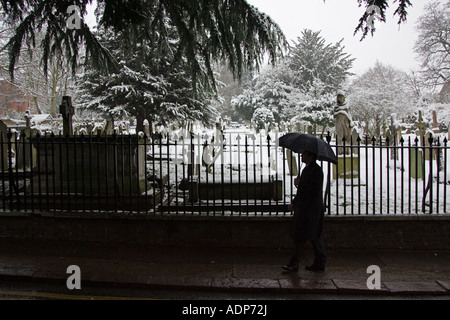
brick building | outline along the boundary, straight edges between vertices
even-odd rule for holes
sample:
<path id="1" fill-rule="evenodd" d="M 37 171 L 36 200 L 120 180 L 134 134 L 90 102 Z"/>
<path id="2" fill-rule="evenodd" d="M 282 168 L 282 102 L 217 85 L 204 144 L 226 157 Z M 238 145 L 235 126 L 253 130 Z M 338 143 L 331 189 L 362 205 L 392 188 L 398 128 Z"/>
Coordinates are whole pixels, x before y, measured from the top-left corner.
<path id="1" fill-rule="evenodd" d="M 0 117 L 8 117 L 14 114 L 14 111 L 18 113 L 23 114 L 28 110 L 33 108 L 33 101 L 31 96 L 25 93 L 17 86 L 8 81 L 4 80 L 0 80 Z"/>

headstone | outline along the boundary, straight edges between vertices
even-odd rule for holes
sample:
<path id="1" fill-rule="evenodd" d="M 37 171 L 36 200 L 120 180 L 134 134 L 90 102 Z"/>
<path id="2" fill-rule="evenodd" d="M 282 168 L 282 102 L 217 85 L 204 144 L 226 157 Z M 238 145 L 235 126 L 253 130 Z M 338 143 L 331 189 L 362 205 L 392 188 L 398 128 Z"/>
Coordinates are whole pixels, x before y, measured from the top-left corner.
<path id="1" fill-rule="evenodd" d="M 333 178 L 336 179 L 340 178 L 345 179 L 350 179 L 357 178 L 360 170 L 359 169 L 359 159 L 358 157 L 353 155 L 347 156 L 346 156 L 340 155 L 342 156 L 338 156 L 338 164 L 334 166 L 333 167 Z"/>
<path id="2" fill-rule="evenodd" d="M 423 119 L 422 114 L 420 109 L 418 112 L 419 116 L 418 117 L 418 121 L 416 122 L 416 126 L 418 130 L 418 132 L 416 132 L 416 135 L 419 136 L 421 144 L 419 145 L 424 146 L 424 138 L 426 131 L 427 127 L 426 123 L 423 122 Z"/>
<path id="3" fill-rule="evenodd" d="M 23 170 L 31 168 L 37 166 L 37 158 L 36 149 L 31 142 L 31 138 L 35 137 L 39 131 L 37 129 L 28 127 L 23 129 L 21 133 L 17 148 L 16 157 L 16 165 L 18 169 L 23 169 Z"/>
<path id="4" fill-rule="evenodd" d="M 419 148 L 411 148 L 409 149 L 410 155 L 409 154 L 410 164 L 410 174 L 411 178 L 418 179 L 422 179 L 423 177 L 423 161 L 422 150 Z"/>
<path id="5" fill-rule="evenodd" d="M 29 111 L 28 110 L 25 112 L 25 116 L 24 116 L 26 123 L 26 127 L 29 128 L 31 127 L 31 119 L 32 117 Z"/>
<path id="6" fill-rule="evenodd" d="M 88 133 L 92 133 L 92 132 L 94 128 L 94 127 L 93 123 L 89 122 L 86 127 Z"/>
<path id="7" fill-rule="evenodd" d="M 148 137 L 146 138 L 150 138 L 151 137 L 150 128 L 149 122 L 146 118 L 143 122 L 144 134 Z"/>
<path id="8" fill-rule="evenodd" d="M 434 134 L 440 133 L 439 125 L 437 121 L 437 115 L 435 110 L 433 110 L 432 113 L 432 129 L 433 133 L 436 133 Z"/>
<path id="9" fill-rule="evenodd" d="M 114 131 L 114 121 L 113 119 L 109 119 L 106 121 L 105 128 L 105 135 L 112 135 Z"/>
<path id="10" fill-rule="evenodd" d="M 34 183 L 31 187 L 33 192 L 38 192 L 46 190 L 51 193 L 65 193 L 77 191 L 79 193 L 85 192 L 85 195 L 112 195 L 119 190 L 126 190 L 132 194 L 142 194 L 149 186 L 145 184 L 145 161 L 146 153 L 143 144 L 139 143 L 139 137 L 135 135 L 124 135 L 121 139 L 125 152 L 117 152 L 117 146 L 111 143 L 111 137 L 103 136 L 96 138 L 97 145 L 90 152 L 86 152 L 86 145 L 81 143 L 85 137 L 73 136 L 68 140 L 64 137 L 57 136 L 53 139 L 54 143 L 45 143 L 45 137 L 32 137 L 32 142 L 37 149 L 37 154 L 41 168 L 35 180 L 41 183 Z"/>
<path id="11" fill-rule="evenodd" d="M 62 102 L 59 110 L 63 118 L 63 135 L 73 135 L 73 124 L 72 120 L 74 113 L 74 108 L 72 105 L 71 97 L 69 96 L 63 96 Z"/>
<path id="12" fill-rule="evenodd" d="M 299 174 L 298 169 L 296 157 L 292 154 L 292 151 L 286 148 L 286 157 L 288 164 L 289 174 L 292 176 L 296 176 Z"/>
<path id="13" fill-rule="evenodd" d="M 397 146 L 398 146 L 398 130 L 400 126 L 399 122 L 397 120 L 397 114 L 392 112 L 391 116 L 391 120 L 389 128 L 389 133 L 390 145 Z M 398 153 L 396 148 L 392 148 L 391 151 L 391 159 L 398 159 Z"/>

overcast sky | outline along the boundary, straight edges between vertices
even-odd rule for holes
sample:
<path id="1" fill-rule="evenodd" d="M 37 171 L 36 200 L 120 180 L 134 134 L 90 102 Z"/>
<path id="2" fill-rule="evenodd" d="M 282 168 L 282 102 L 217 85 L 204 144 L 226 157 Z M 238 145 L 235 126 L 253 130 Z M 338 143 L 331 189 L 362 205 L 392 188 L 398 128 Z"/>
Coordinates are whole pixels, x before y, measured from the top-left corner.
<path id="1" fill-rule="evenodd" d="M 415 28 L 417 19 L 424 13 L 423 8 L 431 0 L 412 0 L 413 6 L 408 9 L 408 21 L 398 26 L 398 16 L 392 17 L 398 4 L 391 1 L 386 16 L 388 22 L 384 23 L 379 22 L 375 24 L 376 30 L 374 37 L 368 36 L 361 42 L 361 33 L 353 35 L 360 18 L 365 11 L 365 7 L 358 7 L 357 0 L 298 0 L 248 0 L 246 1 L 271 17 L 282 29 L 288 40 L 297 40 L 303 29 L 310 29 L 314 31 L 320 31 L 327 43 L 335 43 L 344 38 L 343 43 L 345 47 L 344 51 L 356 59 L 353 64 L 352 72 L 359 74 L 374 66 L 377 60 L 385 64 L 391 65 L 405 71 L 416 70 L 420 67 L 413 47 L 417 37 Z"/>

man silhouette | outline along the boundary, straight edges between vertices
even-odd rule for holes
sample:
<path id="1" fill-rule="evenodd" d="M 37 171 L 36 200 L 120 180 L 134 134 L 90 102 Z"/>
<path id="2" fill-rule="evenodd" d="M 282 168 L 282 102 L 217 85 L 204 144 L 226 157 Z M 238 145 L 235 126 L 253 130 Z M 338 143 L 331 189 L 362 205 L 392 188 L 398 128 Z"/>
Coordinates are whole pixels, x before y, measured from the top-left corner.
<path id="1" fill-rule="evenodd" d="M 291 233 L 291 237 L 294 241 L 295 245 L 295 252 L 288 264 L 282 267 L 286 271 L 298 271 L 299 261 L 303 253 L 305 242 L 310 241 L 313 247 L 315 259 L 313 264 L 305 267 L 306 270 L 313 271 L 325 271 L 326 256 L 322 239 L 322 230 L 324 214 L 323 194 L 323 172 L 321 167 L 316 163 L 317 155 L 306 150 L 301 154 L 302 162 L 306 164 L 300 176 L 294 179 L 294 183 L 297 188 L 297 193 L 291 204 L 289 204 L 289 210 L 294 211 L 293 222 Z"/>

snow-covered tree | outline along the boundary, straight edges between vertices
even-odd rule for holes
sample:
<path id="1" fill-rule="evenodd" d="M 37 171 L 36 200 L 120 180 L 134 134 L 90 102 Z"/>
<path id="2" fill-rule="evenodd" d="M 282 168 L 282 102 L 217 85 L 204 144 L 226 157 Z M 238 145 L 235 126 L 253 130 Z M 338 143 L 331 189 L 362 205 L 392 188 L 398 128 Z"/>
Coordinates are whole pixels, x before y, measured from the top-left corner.
<path id="1" fill-rule="evenodd" d="M 263 59 L 268 56 L 273 64 L 281 54 L 286 43 L 283 33 L 279 27 L 271 18 L 243 0 L 202 0 L 198 1 L 160 0 L 118 0 L 114 1 L 96 0 L 100 26 L 114 32 L 135 28 L 144 31 L 140 35 L 150 41 L 156 33 L 161 39 L 155 43 L 161 49 L 171 44 L 175 46 L 174 52 L 176 60 L 186 59 L 194 88 L 199 84 L 214 87 L 215 83 L 213 65 L 215 60 L 226 60 L 231 71 L 236 78 L 240 78 L 244 70 L 253 68 L 258 69 Z M 0 2 L 2 7 L 8 15 L 11 22 L 20 22 L 7 46 L 10 53 L 10 64 L 9 69 L 12 75 L 23 45 L 27 45 L 32 49 L 38 46 L 43 48 L 42 58 L 44 71 L 48 71 L 48 63 L 54 56 L 65 55 L 71 63 L 72 71 L 76 70 L 82 56 L 85 56 L 94 67 L 108 70 L 116 65 L 116 61 L 85 22 L 81 19 L 76 27 L 68 26 L 69 19 L 75 19 L 72 8 L 77 7 L 81 16 L 87 14 L 87 7 L 92 4 L 93 0 L 53 1 L 16 0 Z M 173 39 L 167 27 L 168 20 L 175 29 L 177 42 L 171 43 Z M 35 31 L 45 30 L 44 38 L 39 44 L 35 40 Z"/>
<path id="2" fill-rule="evenodd" d="M 236 97 L 232 100 L 232 106 L 241 114 L 243 118 L 249 120 L 253 116 L 253 112 L 259 108 L 263 107 L 270 110 L 274 116 L 277 122 L 286 118 L 285 114 L 297 106 L 296 96 L 300 95 L 299 89 L 292 86 L 290 82 L 290 70 L 285 63 L 280 63 L 273 67 L 269 65 L 253 78 L 251 87 L 247 89 L 240 95 Z"/>
<path id="3" fill-rule="evenodd" d="M 272 111 L 276 121 L 284 120 L 288 121 L 294 117 L 310 123 L 314 126 L 320 126 L 323 130 L 333 125 L 333 113 L 332 109 L 335 98 L 335 93 L 341 88 L 349 73 L 353 60 L 349 55 L 344 53 L 341 43 L 329 44 L 320 36 L 320 32 L 314 32 L 310 30 L 304 30 L 296 45 L 292 47 L 288 55 L 279 63 L 275 66 L 269 66 L 263 70 L 254 78 L 252 86 L 232 101 L 237 111 L 249 118 L 257 108 L 264 107 Z"/>
<path id="4" fill-rule="evenodd" d="M 234 76 L 239 78 L 245 68 L 259 67 L 262 59 L 268 54 L 272 63 L 278 58 L 286 41 L 282 31 L 272 19 L 243 0 L 203 0 L 193 1 L 171 0 L 96 0 L 100 11 L 100 24 L 109 29 L 116 31 L 145 24 L 149 26 L 147 35 L 157 33 L 163 36 L 166 34 L 165 22 L 169 19 L 175 24 L 180 41 L 177 44 L 177 56 L 187 58 L 193 78 L 193 85 L 202 80 L 206 84 L 214 85 L 212 64 L 215 59 L 226 59 Z M 76 6 L 82 16 L 86 14 L 88 6 L 93 4 L 93 0 L 49 1 L 23 0 L 0 1 L 1 6 L 8 15 L 8 21 L 21 22 L 7 45 L 10 55 L 9 69 L 12 75 L 21 52 L 22 45 L 27 44 L 31 50 L 40 45 L 43 49 L 42 58 L 44 71 L 48 71 L 48 63 L 53 56 L 65 55 L 72 65 L 72 71 L 76 70 L 80 56 L 87 56 L 95 67 L 108 68 L 114 61 L 86 24 L 82 20 L 79 28 L 67 28 L 69 6 Z M 385 13 L 390 2 L 394 3 L 397 7 L 394 13 L 399 19 L 399 23 L 406 21 L 408 8 L 411 4 L 410 0 L 357 0 L 358 5 L 367 7 L 355 30 L 355 34 L 362 31 L 362 38 L 376 30 L 370 24 L 373 13 L 369 9 L 374 5 L 378 7 L 381 20 L 385 22 Z M 44 40 L 39 43 L 35 41 L 35 32 L 45 30 Z M 163 46 L 171 40 L 167 38 L 159 44 Z M 205 63 L 206 68 L 202 68 L 201 61 Z"/>
<path id="5" fill-rule="evenodd" d="M 138 35 L 145 31 L 136 32 L 136 30 L 125 30 L 118 33 L 114 33 L 101 29 L 97 36 L 105 47 L 118 62 L 118 67 L 108 73 L 104 73 L 96 69 L 88 69 L 83 73 L 78 82 L 83 94 L 81 98 L 86 108 L 93 108 L 106 114 L 111 118 L 115 119 L 127 116 L 137 117 L 138 131 L 145 118 L 152 122 L 156 121 L 165 124 L 172 121 L 195 120 L 206 122 L 216 118 L 216 113 L 209 102 L 213 95 L 200 87 L 194 92 L 188 68 L 182 63 L 174 63 L 173 45 L 162 49 L 154 44 L 159 40 L 156 34 L 152 42 Z"/>
<path id="6" fill-rule="evenodd" d="M 310 123 L 313 127 L 313 131 L 315 133 L 318 125 L 321 129 L 321 133 L 324 134 L 327 129 L 333 127 L 334 125 L 333 109 L 335 104 L 335 94 L 329 93 L 326 92 L 325 86 L 319 79 L 315 79 L 310 88 L 302 97 L 298 104 L 298 113 L 297 118 L 305 122 Z"/>
<path id="7" fill-rule="evenodd" d="M 386 22 L 386 11 L 389 6 L 389 0 L 357 0 L 359 6 L 365 6 L 366 8 L 353 34 L 360 32 L 362 33 L 361 40 L 365 38 L 369 33 L 373 36 L 376 30 L 374 22 L 374 15 L 377 15 L 378 19 L 382 21 L 382 22 Z M 407 12 L 408 7 L 413 5 L 410 0 L 393 0 L 393 4 L 397 3 L 397 7 L 394 12 L 394 16 L 397 15 L 398 17 L 398 25 L 406 21 L 408 13 Z M 376 6 L 377 10 L 374 9 Z"/>
<path id="8" fill-rule="evenodd" d="M 258 107 L 254 112 L 252 117 L 251 122 L 255 128 L 259 130 L 264 129 L 267 124 L 268 128 L 269 128 L 274 125 L 275 119 L 275 118 L 271 110 L 267 108 L 263 107 Z"/>
<path id="9" fill-rule="evenodd" d="M 341 87 L 347 77 L 351 75 L 350 71 L 354 59 L 344 52 L 344 47 L 342 44 L 343 39 L 335 44 L 329 43 L 320 35 L 320 31 L 313 31 L 305 28 L 291 49 L 287 60 L 293 77 L 292 84 L 301 89 L 302 92 L 307 92 L 313 85 L 314 81 L 320 81 L 323 85 L 323 91 L 327 93 L 338 91 Z"/>
<path id="10" fill-rule="evenodd" d="M 364 126 L 365 132 L 376 137 L 380 136 L 382 126 L 390 117 L 392 113 L 396 113 L 399 119 L 405 117 L 409 114 L 414 112 L 416 98 L 410 89 L 406 84 L 406 75 L 403 71 L 399 70 L 394 67 L 377 62 L 375 66 L 353 80 L 348 91 L 347 101 L 353 120 L 361 122 Z"/>
<path id="11" fill-rule="evenodd" d="M 263 107 L 263 100 L 261 95 L 257 92 L 252 89 L 246 89 L 239 95 L 231 99 L 231 107 L 245 120 L 251 120 L 254 112 L 257 108 Z"/>
<path id="12" fill-rule="evenodd" d="M 8 69 L 9 58 L 7 50 L 0 50 L 0 79 L 8 82 L 19 89 L 25 95 L 31 98 L 32 102 L 29 106 L 31 113 L 49 113 L 56 118 L 58 114 L 58 105 L 63 95 L 72 95 L 71 88 L 73 81 L 71 74 L 67 67 L 67 60 L 62 56 L 54 57 L 49 63 L 49 70 L 46 76 L 40 67 L 39 56 L 42 52 L 41 48 L 36 48 L 31 56 L 25 53 L 26 49 L 23 48 L 23 58 L 15 66 L 15 78 L 13 82 L 11 78 Z M 0 47 L 4 47 L 7 43 L 9 38 L 14 34 L 15 25 L 9 25 L 5 23 L 6 15 L 0 10 Z M 36 32 L 35 36 L 38 41 L 43 38 L 43 32 Z M 16 117 L 23 117 L 23 115 L 18 115 L 12 110 L 5 111 Z"/>
<path id="13" fill-rule="evenodd" d="M 450 48 L 449 44 L 450 40 L 450 0 L 443 4 L 437 1 L 433 1 L 425 6 L 425 14 L 419 18 L 417 23 L 418 37 L 414 48 L 421 60 L 421 69 L 423 80 L 432 87 L 443 84 L 450 80 Z"/>

